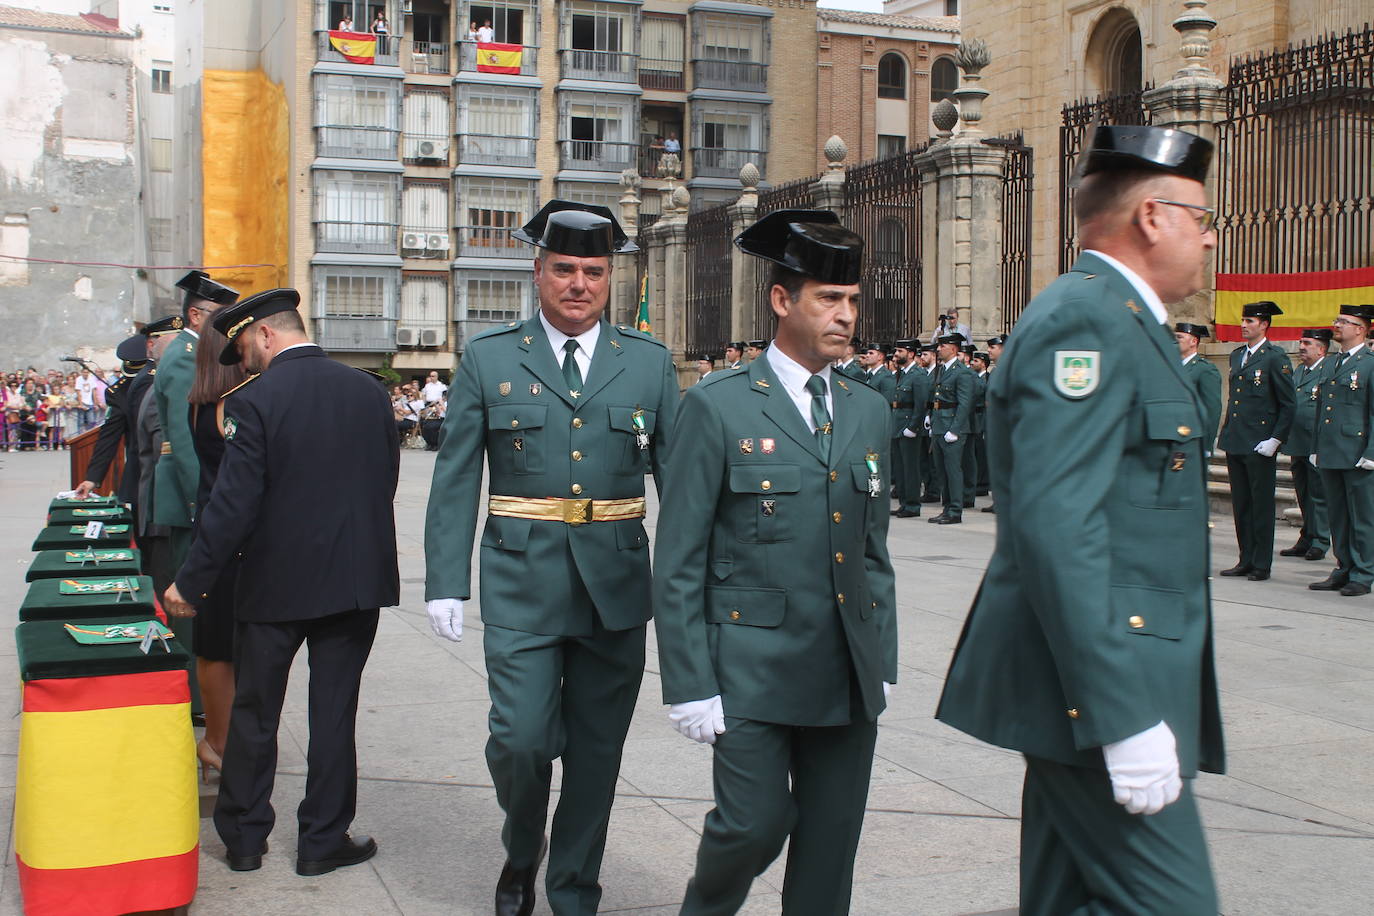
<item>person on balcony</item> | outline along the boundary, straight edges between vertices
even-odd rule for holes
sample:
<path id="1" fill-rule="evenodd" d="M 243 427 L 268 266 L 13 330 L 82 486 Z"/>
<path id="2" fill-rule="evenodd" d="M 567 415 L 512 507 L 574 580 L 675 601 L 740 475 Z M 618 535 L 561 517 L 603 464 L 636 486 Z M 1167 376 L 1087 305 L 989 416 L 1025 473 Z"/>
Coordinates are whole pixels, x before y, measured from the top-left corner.
<path id="1" fill-rule="evenodd" d="M 490 20 L 486 20 L 478 30 L 478 43 L 490 43 L 494 41 L 494 31 Z"/>
<path id="2" fill-rule="evenodd" d="M 681 146 L 677 136 L 676 132 L 670 131 L 668 137 L 664 142 L 663 147 L 665 153 L 671 153 L 679 156 L 681 152 Z"/>
<path id="3" fill-rule="evenodd" d="M 346 32 L 352 32 L 354 29 L 354 24 L 350 14 L 345 13 L 341 18 L 338 24 L 337 31 Z"/>
<path id="4" fill-rule="evenodd" d="M 376 55 L 385 55 L 387 52 L 387 46 L 389 31 L 389 26 L 385 14 L 379 9 L 376 13 L 373 21 L 371 25 L 371 31 L 376 37 Z"/>

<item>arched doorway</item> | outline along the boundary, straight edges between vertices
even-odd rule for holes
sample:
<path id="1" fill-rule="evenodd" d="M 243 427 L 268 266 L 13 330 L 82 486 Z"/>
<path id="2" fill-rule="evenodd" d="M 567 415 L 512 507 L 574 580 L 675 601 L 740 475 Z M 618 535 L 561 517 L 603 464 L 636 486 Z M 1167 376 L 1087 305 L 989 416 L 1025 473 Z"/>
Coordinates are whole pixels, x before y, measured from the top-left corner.
<path id="1" fill-rule="evenodd" d="M 1130 11 L 1120 6 L 1107 11 L 1094 27 L 1088 43 L 1086 58 L 1086 72 L 1090 93 L 1126 94 L 1140 91 L 1144 83 L 1143 70 L 1142 36 L 1138 22 Z"/>

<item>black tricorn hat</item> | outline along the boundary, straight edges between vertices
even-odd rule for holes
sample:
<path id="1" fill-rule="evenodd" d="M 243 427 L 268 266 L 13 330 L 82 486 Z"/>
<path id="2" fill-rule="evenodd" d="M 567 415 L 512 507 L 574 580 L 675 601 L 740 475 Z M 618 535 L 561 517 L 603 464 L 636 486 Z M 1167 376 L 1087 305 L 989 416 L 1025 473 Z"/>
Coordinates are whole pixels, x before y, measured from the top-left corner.
<path id="1" fill-rule="evenodd" d="M 1341 314 L 1361 318 L 1367 320 L 1374 320 L 1374 305 L 1366 304 L 1353 305 L 1351 304 L 1342 304 L 1339 310 Z"/>
<path id="2" fill-rule="evenodd" d="M 237 301 L 239 293 L 235 290 L 211 279 L 208 273 L 200 270 L 192 270 L 180 279 L 175 285 L 186 292 L 184 307 L 190 304 L 193 299 L 207 300 L 222 305 L 231 305 Z"/>
<path id="3" fill-rule="evenodd" d="M 184 327 L 184 321 L 181 314 L 172 314 L 153 320 L 144 326 L 142 334 L 148 337 L 152 337 L 172 333 L 179 333 Z"/>
<path id="4" fill-rule="evenodd" d="M 1186 131 L 1143 125 L 1102 125 L 1097 128 L 1080 169 L 1083 176 L 1102 171 L 1141 170 L 1163 172 L 1205 183 L 1214 148 L 1210 141 Z"/>
<path id="5" fill-rule="evenodd" d="M 602 205 L 587 204 L 559 199 L 549 200 L 525 225 L 511 233 L 512 237 L 551 251 L 578 257 L 600 257 L 639 251 L 638 246 L 630 240 L 610 210 Z"/>
<path id="6" fill-rule="evenodd" d="M 920 352 L 928 352 L 932 353 L 936 352 L 937 345 L 932 343 L 925 343 L 920 346 Z"/>
<path id="7" fill-rule="evenodd" d="M 838 217 L 829 210 L 788 209 L 775 211 L 761 218 L 734 239 L 735 245 L 741 250 L 822 282 L 849 285 L 857 284 L 860 279 L 864 243 L 861 237 L 840 225 Z"/>
<path id="8" fill-rule="evenodd" d="M 762 339 L 748 340 L 746 346 L 757 349 L 764 349 L 767 345 L 767 341 Z"/>
<path id="9" fill-rule="evenodd" d="M 219 363 L 232 366 L 240 361 L 241 356 L 236 346 L 236 338 L 255 322 L 275 314 L 297 308 L 300 301 L 299 292 L 289 288 L 278 288 L 255 294 L 234 305 L 217 310 L 212 319 L 213 327 L 227 338 L 227 342 L 219 357 Z"/>
<path id="10" fill-rule="evenodd" d="M 1275 302 L 1265 300 L 1247 303 L 1242 306 L 1242 317 L 1262 318 L 1269 319 L 1275 316 L 1283 314 L 1282 310 Z"/>
<path id="11" fill-rule="evenodd" d="M 996 335 L 990 338 L 989 338 L 986 345 L 989 347 L 1000 345 L 1005 345 L 1006 341 L 1006 335 Z"/>
<path id="12" fill-rule="evenodd" d="M 920 346 L 919 341 L 913 338 L 898 339 L 895 343 L 895 348 L 906 349 L 912 351 L 918 350 Z"/>
<path id="13" fill-rule="evenodd" d="M 727 349 L 735 349 L 743 352 L 746 345 L 744 341 L 731 341 L 726 346 Z"/>
<path id="14" fill-rule="evenodd" d="M 936 340 L 937 344 L 954 344 L 962 349 L 965 339 L 962 333 L 955 332 L 939 336 Z"/>
<path id="15" fill-rule="evenodd" d="M 1318 340 L 1329 346 L 1333 338 L 1333 332 L 1331 328 L 1310 328 L 1304 329 L 1301 333 L 1301 338 Z"/>
<path id="16" fill-rule="evenodd" d="M 965 341 L 960 347 L 961 350 L 971 355 L 976 352 L 976 346 L 971 342 Z"/>
<path id="17" fill-rule="evenodd" d="M 147 338 L 142 332 L 126 338 L 116 347 L 116 357 L 124 363 L 140 363 L 147 360 Z"/>
<path id="18" fill-rule="evenodd" d="M 1175 331 L 1190 334 L 1199 339 L 1211 336 L 1208 327 L 1204 324 L 1195 324 L 1187 322 L 1178 322 L 1175 326 Z"/>
<path id="19" fill-rule="evenodd" d="M 971 354 L 971 358 L 981 360 L 986 363 L 990 358 L 988 353 L 984 351 L 975 351 Z"/>

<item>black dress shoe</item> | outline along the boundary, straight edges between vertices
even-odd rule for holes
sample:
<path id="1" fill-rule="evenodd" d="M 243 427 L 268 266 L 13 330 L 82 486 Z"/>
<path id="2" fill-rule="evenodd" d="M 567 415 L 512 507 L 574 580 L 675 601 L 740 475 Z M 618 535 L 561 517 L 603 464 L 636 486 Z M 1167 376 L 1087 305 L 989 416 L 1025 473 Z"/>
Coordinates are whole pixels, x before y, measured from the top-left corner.
<path id="1" fill-rule="evenodd" d="M 920 502 L 924 504 L 938 503 L 941 501 L 941 497 L 927 493 L 920 498 Z"/>
<path id="2" fill-rule="evenodd" d="M 268 851 L 268 845 L 264 842 L 261 850 L 258 854 L 244 855 L 238 855 L 226 849 L 226 858 L 228 866 L 231 870 L 243 872 L 261 869 L 263 855 Z"/>
<path id="3" fill-rule="evenodd" d="M 891 513 L 898 518 L 906 518 L 919 517 L 921 512 L 914 510 L 909 510 L 904 508 Z"/>
<path id="4" fill-rule="evenodd" d="M 980 511 L 984 513 L 995 513 L 995 505 L 990 505 L 983 507 Z"/>
<path id="5" fill-rule="evenodd" d="M 533 913 L 535 902 L 535 884 L 538 871 L 547 851 L 547 836 L 542 841 L 538 856 L 532 865 L 524 868 L 513 868 L 508 860 L 503 867 L 497 886 L 495 896 L 495 916 L 529 916 Z"/>
<path id="6" fill-rule="evenodd" d="M 1247 579 L 1253 581 L 1263 581 L 1270 578 L 1270 570 L 1265 570 L 1253 569 L 1246 576 Z"/>
<path id="7" fill-rule="evenodd" d="M 928 523 L 934 524 L 938 524 L 940 521 L 940 519 L 948 517 L 947 514 L 943 512 L 927 519 Z"/>
<path id="8" fill-rule="evenodd" d="M 1279 556 L 1290 557 L 1302 557 L 1308 552 L 1309 546 L 1305 543 L 1300 541 L 1291 548 L 1284 549 L 1279 551 Z"/>
<path id="9" fill-rule="evenodd" d="M 1339 578 L 1333 574 L 1326 579 L 1319 582 L 1309 583 L 1309 590 L 1326 591 L 1336 591 L 1340 590 L 1347 584 L 1347 580 Z"/>
<path id="10" fill-rule="evenodd" d="M 1255 568 L 1249 564 L 1239 563 L 1237 565 L 1228 569 L 1221 570 L 1219 574 L 1224 577 L 1238 577 L 1248 575 Z"/>
<path id="11" fill-rule="evenodd" d="M 1308 561 L 1315 561 L 1323 559 L 1327 553 L 1323 550 L 1315 547 L 1310 547 L 1303 556 L 1304 559 Z"/>
<path id="12" fill-rule="evenodd" d="M 948 516 L 940 516 L 933 520 L 935 524 L 941 525 L 958 524 L 962 522 L 961 516 L 946 515 Z"/>
<path id="13" fill-rule="evenodd" d="M 1340 595 L 1348 597 L 1365 595 L 1370 594 L 1371 590 L 1369 586 L 1353 582 L 1349 582 L 1340 589 Z"/>
<path id="14" fill-rule="evenodd" d="M 975 502 L 971 500 L 967 500 L 962 503 L 962 508 L 975 508 Z"/>
<path id="15" fill-rule="evenodd" d="M 316 860 L 297 859 L 296 873 L 301 876 L 316 876 L 331 872 L 337 868 L 359 864 L 373 857 L 378 849 L 376 842 L 368 836 L 350 837 L 346 833 L 341 843 L 326 857 Z"/>

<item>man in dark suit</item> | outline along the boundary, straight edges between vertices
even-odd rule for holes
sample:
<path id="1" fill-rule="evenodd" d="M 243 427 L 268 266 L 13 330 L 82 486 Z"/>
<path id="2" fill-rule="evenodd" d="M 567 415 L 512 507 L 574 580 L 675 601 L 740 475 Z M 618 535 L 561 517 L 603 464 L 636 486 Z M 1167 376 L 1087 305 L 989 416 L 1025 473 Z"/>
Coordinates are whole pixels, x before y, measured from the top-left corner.
<path id="1" fill-rule="evenodd" d="M 972 426 L 975 391 L 975 376 L 960 358 L 963 335 L 952 333 L 938 337 L 937 352 L 938 363 L 933 380 L 930 407 L 930 430 L 936 474 L 943 500 L 943 512 L 927 521 L 936 524 L 960 524 L 966 501 L 965 466 L 964 455 Z"/>
<path id="2" fill-rule="evenodd" d="M 77 498 L 84 498 L 94 491 L 107 472 L 122 443 L 125 456 L 123 468 L 115 489 L 119 502 L 131 506 L 136 498 L 139 475 L 138 457 L 133 434 L 133 426 L 144 390 L 153 377 L 141 371 L 149 365 L 148 338 L 141 332 L 123 340 L 116 349 L 116 354 L 121 361 L 121 375 L 115 384 L 106 390 L 107 411 L 87 466 L 85 478 L 77 487 Z"/>
<path id="3" fill-rule="evenodd" d="M 1282 557 L 1300 557 L 1311 562 L 1323 559 L 1331 545 L 1325 489 L 1320 472 L 1310 461 L 1310 456 L 1315 450 L 1315 430 L 1319 414 L 1331 415 L 1335 411 L 1321 411 L 1321 389 L 1338 358 L 1328 358 L 1328 350 L 1333 337 L 1332 328 L 1304 329 L 1299 342 L 1300 365 L 1293 371 L 1296 394 L 1295 417 L 1289 437 L 1283 444 L 1282 453 L 1290 456 L 1290 467 L 1303 524 L 1295 546 L 1278 551 Z"/>
<path id="4" fill-rule="evenodd" d="M 177 616 L 193 615 L 192 603 L 205 599 L 229 560 L 239 553 L 243 562 L 236 592 L 235 693 L 214 820 L 234 871 L 258 869 L 274 822 L 270 800 L 276 763 L 276 735 L 291 663 L 303 642 L 308 646 L 310 664 L 308 776 L 305 797 L 298 810 L 297 874 L 310 877 L 367 860 L 378 848 L 372 839 L 347 833 L 356 809 L 357 769 L 354 729 L 361 677 L 375 635 L 380 607 L 396 605 L 399 593 L 393 502 L 399 467 L 399 453 L 389 398 L 374 377 L 331 360 L 305 336 L 296 290 L 276 288 L 220 310 L 213 323 L 229 340 L 219 359 L 226 364 L 241 361 L 255 376 L 226 396 L 222 431 L 226 445 L 219 475 L 188 556 L 167 593 L 168 611 Z"/>

